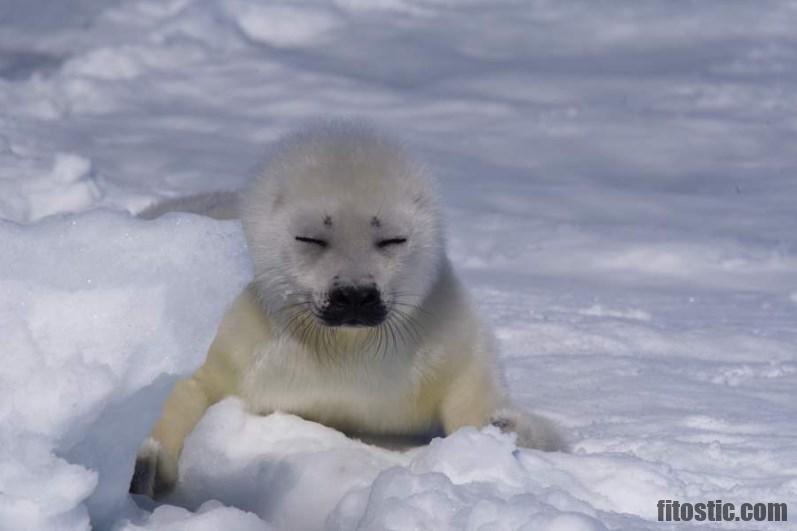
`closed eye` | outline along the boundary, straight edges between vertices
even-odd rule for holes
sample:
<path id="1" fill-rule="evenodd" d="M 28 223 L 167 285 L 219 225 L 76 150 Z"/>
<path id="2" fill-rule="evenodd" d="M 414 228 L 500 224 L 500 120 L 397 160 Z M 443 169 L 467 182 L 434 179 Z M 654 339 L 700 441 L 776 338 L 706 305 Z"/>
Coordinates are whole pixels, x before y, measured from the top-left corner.
<path id="1" fill-rule="evenodd" d="M 401 237 L 393 238 L 378 241 L 376 244 L 378 248 L 383 248 L 394 245 L 400 245 L 406 243 L 407 238 Z"/>
<path id="2" fill-rule="evenodd" d="M 312 244 L 324 248 L 328 247 L 328 242 L 324 240 L 313 238 L 308 237 L 296 236 L 295 240 L 300 242 Z"/>

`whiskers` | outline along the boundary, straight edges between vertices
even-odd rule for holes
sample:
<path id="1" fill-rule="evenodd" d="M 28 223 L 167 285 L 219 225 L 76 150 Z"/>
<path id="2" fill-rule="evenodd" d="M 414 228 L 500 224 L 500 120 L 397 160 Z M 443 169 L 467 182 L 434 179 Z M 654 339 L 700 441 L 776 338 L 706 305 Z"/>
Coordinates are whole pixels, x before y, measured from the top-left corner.
<path id="1" fill-rule="evenodd" d="M 390 355 L 402 353 L 409 356 L 416 351 L 428 333 L 428 328 L 419 316 L 423 314 L 428 316 L 429 312 L 419 305 L 407 301 L 399 294 L 393 294 L 392 299 L 388 304 L 387 316 L 383 322 L 374 327 L 350 328 L 332 327 L 324 325 L 310 293 L 292 294 L 299 299 L 280 307 L 275 316 L 283 336 L 292 338 L 320 360 L 332 362 L 346 358 L 358 357 L 363 358 L 382 359 Z"/>

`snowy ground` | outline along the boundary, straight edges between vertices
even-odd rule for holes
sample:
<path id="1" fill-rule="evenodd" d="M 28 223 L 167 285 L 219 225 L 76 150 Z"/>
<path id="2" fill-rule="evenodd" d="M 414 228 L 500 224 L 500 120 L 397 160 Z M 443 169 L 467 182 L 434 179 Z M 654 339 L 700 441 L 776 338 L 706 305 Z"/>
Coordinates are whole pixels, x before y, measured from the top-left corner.
<path id="1" fill-rule="evenodd" d="M 787 502 L 797 513 L 797 31 L 797 3 L 786 1 L 403 0 L 272 2 L 237 0 L 0 0 L 0 219 L 0 529 L 336 529 L 679 529 L 655 520 L 658 499 Z M 498 332 L 511 391 L 519 402 L 559 420 L 573 446 L 569 455 L 517 451 L 508 436 L 468 429 L 403 454 L 367 445 L 291 416 L 251 417 L 232 398 L 213 407 L 188 442 L 182 463 L 184 484 L 165 506 L 136 505 L 126 492 L 135 453 L 173 379 L 200 364 L 219 317 L 250 274 L 239 224 L 178 214 L 147 223 L 129 216 L 159 198 L 241 186 L 278 135 L 315 116 L 367 116 L 398 132 L 436 169 L 444 192 L 452 258 Z M 791 524 L 713 523 L 701 529 L 788 529 Z"/>

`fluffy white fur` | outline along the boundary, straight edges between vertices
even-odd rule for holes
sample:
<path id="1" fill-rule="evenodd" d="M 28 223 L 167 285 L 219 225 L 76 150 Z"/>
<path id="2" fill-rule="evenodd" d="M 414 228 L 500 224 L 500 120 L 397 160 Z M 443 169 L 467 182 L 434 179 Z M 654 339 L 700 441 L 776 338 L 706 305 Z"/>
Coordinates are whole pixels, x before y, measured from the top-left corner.
<path id="1" fill-rule="evenodd" d="M 235 301 L 222 321 L 205 363 L 192 377 L 178 383 L 140 456 L 131 490 L 154 496 L 169 491 L 177 479 L 177 462 L 184 439 L 210 405 L 228 395 L 239 395 L 254 413 L 290 412 L 355 435 L 415 435 L 448 434 L 461 427 L 492 424 L 517 433 L 519 445 L 547 450 L 563 449 L 563 441 L 548 420 L 518 411 L 509 404 L 497 365 L 493 335 L 475 313 L 446 256 L 437 196 L 423 169 L 398 144 L 362 125 L 346 123 L 313 128 L 287 138 L 277 146 L 266 168 L 242 196 L 241 211 L 256 279 Z M 312 313 L 328 303 L 330 286 L 335 282 L 376 284 L 389 313 L 385 322 L 375 327 L 327 327 Z M 406 238 L 406 243 L 380 248 L 375 242 L 397 237 Z M 297 235 L 325 240 L 325 248 L 295 240 Z"/>

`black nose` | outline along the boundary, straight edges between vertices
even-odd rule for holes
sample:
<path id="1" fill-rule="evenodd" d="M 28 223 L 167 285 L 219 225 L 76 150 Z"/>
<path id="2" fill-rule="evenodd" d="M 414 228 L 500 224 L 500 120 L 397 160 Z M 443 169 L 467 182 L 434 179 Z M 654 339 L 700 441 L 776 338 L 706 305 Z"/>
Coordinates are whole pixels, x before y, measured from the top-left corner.
<path id="1" fill-rule="evenodd" d="M 329 326 L 377 326 L 385 320 L 387 314 L 387 310 L 375 285 L 356 286 L 352 285 L 334 286 L 328 294 L 328 303 L 321 311 L 321 319 Z"/>
<path id="2" fill-rule="evenodd" d="M 381 301 L 379 293 L 375 286 L 346 286 L 334 288 L 329 292 L 329 302 L 330 306 L 341 309 L 359 309 L 379 305 Z"/>

